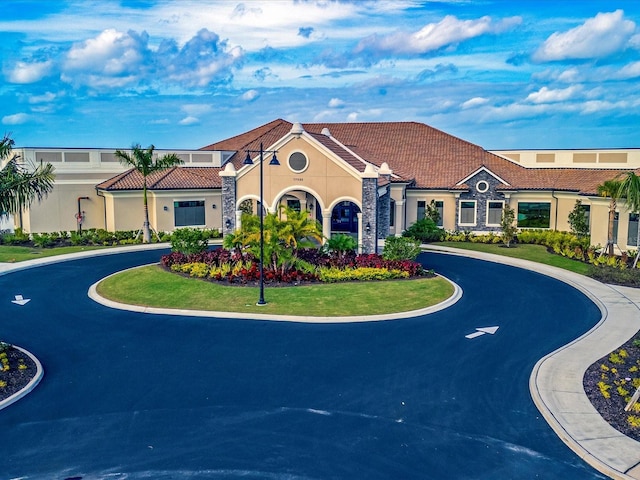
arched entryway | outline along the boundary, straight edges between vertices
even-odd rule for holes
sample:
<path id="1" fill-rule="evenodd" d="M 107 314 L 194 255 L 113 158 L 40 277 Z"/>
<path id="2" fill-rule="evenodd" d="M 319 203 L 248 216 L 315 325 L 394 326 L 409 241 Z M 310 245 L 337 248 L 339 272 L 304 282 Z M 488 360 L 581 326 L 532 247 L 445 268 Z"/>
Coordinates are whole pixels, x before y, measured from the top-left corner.
<path id="1" fill-rule="evenodd" d="M 322 226 L 322 207 L 314 195 L 308 192 L 299 190 L 296 190 L 285 193 L 279 200 L 279 206 L 285 206 L 298 212 L 307 210 L 311 217 L 318 221 L 319 221 Z"/>
<path id="2" fill-rule="evenodd" d="M 354 203 L 350 201 L 341 201 L 333 207 L 331 215 L 331 234 L 340 233 L 352 235 L 357 239 L 359 234 L 359 215 L 361 212 L 360 208 Z"/>

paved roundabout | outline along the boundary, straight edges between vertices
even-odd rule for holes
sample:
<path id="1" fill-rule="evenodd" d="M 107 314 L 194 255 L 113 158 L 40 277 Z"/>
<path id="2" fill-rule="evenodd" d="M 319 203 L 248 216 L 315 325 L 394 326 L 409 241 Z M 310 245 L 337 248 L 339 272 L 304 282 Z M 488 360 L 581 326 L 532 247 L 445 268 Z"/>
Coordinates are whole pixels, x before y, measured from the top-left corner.
<path id="1" fill-rule="evenodd" d="M 425 254 L 421 260 L 462 287 L 464 296 L 446 310 L 397 321 L 346 323 L 297 323 L 148 314 L 111 309 L 90 300 L 86 292 L 95 281 L 118 270 L 157 261 L 160 249 L 114 255 L 94 256 L 0 275 L 2 337 L 37 354 L 47 373 L 42 381 L 25 399 L 0 412 L 0 424 L 5 437 L 0 464 L 2 479 L 195 479 L 240 478 L 271 479 L 528 479 L 537 478 L 588 479 L 605 478 L 564 444 L 534 406 L 529 389 L 529 377 L 539 359 L 590 330 L 602 317 L 601 311 L 585 294 L 554 278 L 518 268 L 451 255 Z M 495 334 L 471 335 L 479 328 L 499 326 Z M 9 302 L 18 294 L 31 301 L 22 306 Z"/>

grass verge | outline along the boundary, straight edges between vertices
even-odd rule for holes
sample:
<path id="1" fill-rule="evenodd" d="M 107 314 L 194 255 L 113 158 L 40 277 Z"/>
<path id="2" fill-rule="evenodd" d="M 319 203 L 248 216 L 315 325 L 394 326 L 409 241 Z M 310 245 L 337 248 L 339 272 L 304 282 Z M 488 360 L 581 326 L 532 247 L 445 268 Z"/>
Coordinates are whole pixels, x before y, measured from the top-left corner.
<path id="1" fill-rule="evenodd" d="M 509 248 L 504 247 L 500 244 L 489 244 L 466 242 L 435 242 L 432 244 L 436 245 L 495 254 L 509 257 L 518 258 L 565 269 L 579 274 L 586 275 L 589 271 L 589 264 L 568 258 L 548 252 L 545 246 L 529 244 L 518 244 Z"/>
<path id="2" fill-rule="evenodd" d="M 450 297 L 453 293 L 453 286 L 447 281 L 439 277 L 423 279 L 376 282 L 366 282 L 265 288 L 266 306 L 256 306 L 260 290 L 256 287 L 225 286 L 205 281 L 188 278 L 168 272 L 157 266 L 148 266 L 122 272 L 106 279 L 98 285 L 97 292 L 104 297 L 122 303 L 163 308 L 220 311 L 244 313 L 263 313 L 279 315 L 314 316 L 352 316 L 385 314 L 419 309 L 434 305 Z"/>
<path id="3" fill-rule="evenodd" d="M 95 246 L 74 246 L 50 248 L 38 248 L 19 246 L 12 246 L 2 245 L 0 248 L 0 263 L 13 263 L 47 257 L 71 253 L 75 253 L 85 251 L 107 248 L 109 247 Z"/>

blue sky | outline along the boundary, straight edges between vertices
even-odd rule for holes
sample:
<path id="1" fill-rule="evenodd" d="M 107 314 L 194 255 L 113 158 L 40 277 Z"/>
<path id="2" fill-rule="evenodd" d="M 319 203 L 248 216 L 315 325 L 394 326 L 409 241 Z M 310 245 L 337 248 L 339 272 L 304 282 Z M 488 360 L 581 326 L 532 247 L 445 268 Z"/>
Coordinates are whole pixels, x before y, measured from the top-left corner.
<path id="1" fill-rule="evenodd" d="M 163 148 L 199 148 L 280 117 L 293 122 L 354 122 L 413 121 L 425 123 L 490 149 L 559 148 L 640 148 L 640 1 L 562 0 L 340 1 L 318 0 L 225 1 L 185 0 L 1 0 L 0 55 L 3 81 L 0 85 L 0 121 L 19 146 L 125 148 L 135 143 Z"/>

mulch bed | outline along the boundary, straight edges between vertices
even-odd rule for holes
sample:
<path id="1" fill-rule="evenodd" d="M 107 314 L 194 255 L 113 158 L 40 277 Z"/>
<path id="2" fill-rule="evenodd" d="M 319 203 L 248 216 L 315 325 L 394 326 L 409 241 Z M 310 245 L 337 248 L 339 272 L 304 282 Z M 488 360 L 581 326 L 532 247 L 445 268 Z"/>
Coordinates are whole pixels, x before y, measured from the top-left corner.
<path id="1" fill-rule="evenodd" d="M 35 376 L 37 372 L 37 367 L 33 360 L 27 355 L 21 351 L 13 347 L 8 347 L 4 352 L 8 361 L 9 369 L 0 371 L 0 382 L 6 382 L 6 386 L 0 388 L 0 401 L 5 399 L 24 388 Z M 27 368 L 20 369 L 19 364 L 24 364 Z"/>
<path id="2" fill-rule="evenodd" d="M 631 415 L 640 416 L 640 413 L 627 412 L 623 411 L 627 403 L 624 397 L 630 397 L 635 392 L 636 388 L 632 386 L 632 380 L 640 378 L 640 347 L 633 344 L 635 339 L 640 338 L 639 333 L 614 352 L 620 352 L 621 349 L 626 351 L 628 356 L 622 359 L 624 363 L 611 362 L 612 355 L 607 355 L 589 367 L 583 378 L 583 385 L 586 393 L 592 404 L 601 416 L 613 427 L 630 438 L 640 441 L 640 427 L 632 427 L 627 419 Z M 601 381 L 611 387 L 607 390 L 611 398 L 606 399 L 598 385 Z M 617 390 L 619 385 L 630 393 L 627 395 L 620 395 Z"/>

